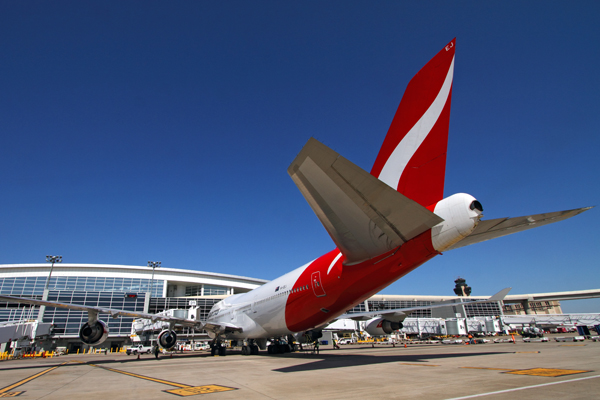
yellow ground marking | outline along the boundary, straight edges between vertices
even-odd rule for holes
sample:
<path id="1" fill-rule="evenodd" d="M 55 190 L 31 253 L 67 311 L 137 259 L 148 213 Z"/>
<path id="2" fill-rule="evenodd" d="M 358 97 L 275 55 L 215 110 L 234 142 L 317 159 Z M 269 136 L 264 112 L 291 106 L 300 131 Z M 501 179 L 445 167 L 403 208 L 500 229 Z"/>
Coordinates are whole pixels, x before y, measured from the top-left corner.
<path id="1" fill-rule="evenodd" d="M 524 353 L 540 353 L 540 351 L 523 351 L 519 352 L 515 352 L 515 354 Z"/>
<path id="2" fill-rule="evenodd" d="M 89 363 L 88 365 L 106 370 L 130 376 L 141 379 L 143 379 L 158 383 L 164 384 L 181 388 L 187 388 L 191 385 L 187 385 L 169 381 L 164 380 L 145 376 L 125 371 L 115 369 L 101 366 Z"/>
<path id="3" fill-rule="evenodd" d="M 509 371 L 504 373 L 510 374 L 527 375 L 535 376 L 556 377 L 567 375 L 576 374 L 582 373 L 591 372 L 593 371 L 581 370 L 554 369 L 544 368 L 531 368 L 533 369 L 517 370 Z"/>
<path id="4" fill-rule="evenodd" d="M 192 386 L 155 378 L 116 369 L 105 367 L 89 363 L 88 365 L 105 370 L 159 383 L 177 387 L 179 389 L 165 390 L 165 392 L 182 396 L 187 396 L 212 393 L 233 390 L 237 390 L 237 388 L 216 385 Z M 10 390 L 14 389 L 43 375 L 59 367 L 69 363 L 70 362 L 64 362 L 59 365 L 47 369 L 20 381 L 0 389 L 0 398 L 16 397 L 25 392 L 24 391 L 10 392 Z M 80 361 L 72 361 L 77 363 L 86 364 Z"/>
<path id="5" fill-rule="evenodd" d="M 93 364 L 86 364 L 88 365 L 109 371 L 126 375 L 145 380 L 177 387 L 180 389 L 163 390 L 165 392 L 182 396 L 187 396 L 233 390 L 237 390 L 237 388 L 221 386 L 217 385 L 193 386 L 169 381 L 150 377 L 116 369 L 101 366 Z"/>
<path id="6" fill-rule="evenodd" d="M 405 365 L 417 366 L 434 367 L 438 367 L 441 365 L 425 364 L 407 363 L 400 363 L 398 364 Z"/>
<path id="7" fill-rule="evenodd" d="M 25 392 L 26 391 L 20 391 L 16 392 L 7 392 L 0 394 L 0 398 L 9 398 L 16 397 Z"/>
<path id="8" fill-rule="evenodd" d="M 207 386 L 189 387 L 177 389 L 167 390 L 163 391 L 165 392 L 178 395 L 183 397 L 188 396 L 202 394 L 206 394 L 225 391 L 233 390 L 237 390 L 237 388 L 228 387 L 216 385 L 205 385 Z"/>
<path id="9" fill-rule="evenodd" d="M 9 392 L 9 391 L 18 387 L 39 377 L 43 375 L 52 371 L 62 365 L 67 363 L 63 363 L 58 366 L 54 366 L 31 376 L 20 381 L 0 389 L 0 397 L 14 397 L 20 395 L 24 391 L 18 392 Z"/>
<path id="10" fill-rule="evenodd" d="M 564 345 L 559 345 L 559 347 L 575 346 L 586 346 L 586 344 L 568 344 Z"/>

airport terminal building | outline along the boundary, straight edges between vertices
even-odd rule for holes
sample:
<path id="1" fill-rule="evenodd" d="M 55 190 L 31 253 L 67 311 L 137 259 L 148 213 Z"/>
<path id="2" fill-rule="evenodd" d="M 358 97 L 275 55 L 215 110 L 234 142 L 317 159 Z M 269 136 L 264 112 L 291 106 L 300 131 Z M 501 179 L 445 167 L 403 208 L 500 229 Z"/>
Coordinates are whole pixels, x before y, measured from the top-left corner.
<path id="1" fill-rule="evenodd" d="M 139 266 L 83 264 L 62 264 L 55 264 L 49 282 L 47 300 L 52 301 L 97 306 L 141 312 L 154 313 L 169 309 L 189 308 L 192 304 L 199 305 L 205 319 L 212 306 L 226 296 L 249 291 L 265 283 L 265 280 L 217 273 L 165 268 L 155 269 Z M 45 323 L 53 323 L 52 337 L 54 341 L 79 343 L 78 334 L 81 327 L 88 319 L 87 312 L 48 307 L 43 311 L 43 315 L 38 317 L 39 307 L 29 306 L 0 302 L 0 322 L 38 319 Z M 0 293 L 12 296 L 42 299 L 51 264 L 22 264 L 0 265 Z M 99 318 L 108 324 L 110 332 L 106 347 L 120 347 L 129 341 L 133 317 L 112 318 L 108 315 L 99 314 Z"/>
<path id="2" fill-rule="evenodd" d="M 38 264 L 20 264 L 0 265 L 0 294 L 38 299 L 43 299 L 47 280 L 48 284 L 47 300 L 65 303 L 71 303 L 149 313 L 155 313 L 170 309 L 184 309 L 199 305 L 200 318 L 205 320 L 213 304 L 230 295 L 249 291 L 267 282 L 260 279 L 209 272 L 166 268 L 153 269 L 146 266 L 106 265 L 90 264 L 55 264 L 49 282 L 50 263 Z M 70 345 L 72 349 L 80 345 L 79 330 L 88 318 L 86 312 L 48 307 L 40 311 L 38 307 L 0 302 L 0 322 L 34 320 L 52 324 L 51 341 L 56 345 Z M 462 304 L 444 309 L 425 309 L 412 313 L 411 317 L 423 318 L 484 317 L 518 313 L 514 306 L 497 303 Z M 458 299 L 456 296 L 375 295 L 350 311 L 357 312 L 409 307 L 426 306 L 436 302 Z M 99 314 L 99 318 L 108 324 L 110 332 L 105 347 L 117 348 L 129 343 L 133 318 L 129 317 L 112 318 L 108 315 Z M 561 313 L 558 301 L 533 303 L 536 313 Z M 518 299 L 513 303 L 520 304 Z"/>

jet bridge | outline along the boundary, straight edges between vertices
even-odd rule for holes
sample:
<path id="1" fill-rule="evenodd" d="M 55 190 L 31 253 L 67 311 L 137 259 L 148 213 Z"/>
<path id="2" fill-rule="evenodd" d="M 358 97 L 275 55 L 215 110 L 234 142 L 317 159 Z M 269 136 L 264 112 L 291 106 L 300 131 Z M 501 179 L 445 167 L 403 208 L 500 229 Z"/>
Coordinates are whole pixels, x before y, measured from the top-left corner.
<path id="1" fill-rule="evenodd" d="M 501 318 L 505 325 L 549 325 L 562 326 L 566 325 L 571 326 L 578 325 L 595 326 L 600 324 L 600 314 L 590 313 L 575 313 L 571 314 L 538 314 L 516 315 L 505 315 Z"/>
<path id="2" fill-rule="evenodd" d="M 154 321 L 150 319 L 134 319 L 132 325 L 130 337 L 134 342 L 145 342 L 155 340 L 158 333 L 166 329 L 170 329 L 170 323 L 163 321 Z M 187 309 L 170 309 L 163 311 L 157 314 L 188 319 L 197 320 L 200 314 L 199 307 L 194 307 Z M 179 339 L 209 339 L 208 335 L 205 330 L 198 331 L 192 328 L 184 327 L 175 327 Z"/>
<path id="3" fill-rule="evenodd" d="M 0 343 L 6 343 L 10 341 L 25 340 L 35 340 L 35 339 L 43 336 L 47 336 L 51 334 L 52 324 L 50 323 L 41 323 L 35 320 L 21 320 L 17 321 L 4 322 L 0 323 Z"/>

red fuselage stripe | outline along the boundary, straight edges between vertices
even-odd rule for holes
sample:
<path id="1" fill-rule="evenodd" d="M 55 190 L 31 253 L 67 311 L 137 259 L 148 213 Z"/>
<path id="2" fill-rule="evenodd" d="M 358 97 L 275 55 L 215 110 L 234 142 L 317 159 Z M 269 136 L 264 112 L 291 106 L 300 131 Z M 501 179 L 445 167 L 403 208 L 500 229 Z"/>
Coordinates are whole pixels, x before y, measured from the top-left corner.
<path id="1" fill-rule="evenodd" d="M 342 255 L 327 274 L 332 262 L 340 251 L 336 249 L 317 259 L 309 265 L 296 282 L 287 299 L 285 314 L 286 324 L 289 330 L 293 332 L 299 332 L 307 330 L 327 322 L 368 298 L 438 254 L 431 244 L 431 231 L 429 230 L 404 244 L 398 251 L 394 251 L 363 263 L 350 266 L 343 266 L 344 257 Z"/>

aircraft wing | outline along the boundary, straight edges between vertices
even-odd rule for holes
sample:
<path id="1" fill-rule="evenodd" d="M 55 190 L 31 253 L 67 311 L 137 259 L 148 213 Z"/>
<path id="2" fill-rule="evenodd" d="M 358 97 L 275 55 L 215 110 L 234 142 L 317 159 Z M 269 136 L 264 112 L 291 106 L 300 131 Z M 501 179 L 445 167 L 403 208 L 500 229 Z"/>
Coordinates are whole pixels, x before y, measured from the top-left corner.
<path id="1" fill-rule="evenodd" d="M 316 140 L 311 138 L 288 168 L 288 172 L 323 225 L 344 256 L 346 265 L 356 264 L 392 250 L 443 221 L 440 217 L 400 193 Z"/>
<path id="2" fill-rule="evenodd" d="M 23 298 L 10 296 L 0 295 L 0 300 L 8 302 L 50 307 L 62 308 L 81 311 L 98 314 L 108 314 L 115 318 L 120 316 L 124 316 L 152 320 L 153 322 L 158 321 L 163 321 L 189 327 L 194 327 L 201 330 L 205 325 L 203 322 L 194 320 L 179 318 L 171 316 L 158 314 L 150 314 L 131 311 L 111 309 L 102 307 L 79 305 L 48 301 Z"/>
<path id="3" fill-rule="evenodd" d="M 336 319 L 350 319 L 362 321 L 371 319 L 380 316 L 391 321 L 395 322 L 404 320 L 411 312 L 419 310 L 446 307 L 461 304 L 457 303 L 453 300 L 436 303 L 426 306 L 411 307 L 407 308 L 390 309 L 380 310 L 358 313 L 349 313 L 341 315 Z M 511 289 L 512 288 L 506 288 L 486 299 L 474 301 L 465 302 L 461 303 L 469 305 L 483 303 L 502 301 Z"/>
<path id="4" fill-rule="evenodd" d="M 243 332 L 243 329 L 235 325 L 228 323 L 221 323 L 223 322 L 218 323 L 206 322 L 204 329 L 209 330 L 213 332 L 221 334 L 221 333 L 242 332 Z"/>
<path id="5" fill-rule="evenodd" d="M 446 251 L 485 241 L 529 229 L 564 220 L 586 211 L 594 207 L 585 207 L 576 209 L 512 218 L 503 218 L 488 220 L 481 220 L 475 229 L 469 236 L 450 247 Z"/>

